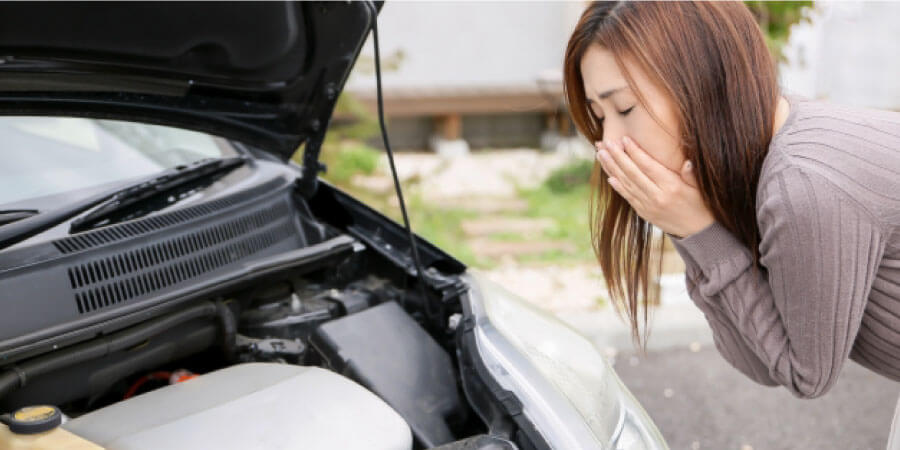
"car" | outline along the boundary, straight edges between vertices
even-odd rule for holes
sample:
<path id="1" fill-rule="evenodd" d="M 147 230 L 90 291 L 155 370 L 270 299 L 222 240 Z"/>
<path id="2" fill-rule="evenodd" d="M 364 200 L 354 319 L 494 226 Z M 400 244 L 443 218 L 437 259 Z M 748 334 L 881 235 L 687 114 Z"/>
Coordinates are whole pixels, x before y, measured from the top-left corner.
<path id="1" fill-rule="evenodd" d="M 524 301 L 409 230 L 320 178 L 320 151 L 336 101 L 367 37 L 375 31 L 382 2 L 32 3 L 0 3 L 0 135 L 3 141 L 0 173 L 0 347 L 0 448 L 217 448 L 661 449 L 667 447 L 655 425 L 589 339 Z M 303 164 L 290 162 L 299 147 Z"/>

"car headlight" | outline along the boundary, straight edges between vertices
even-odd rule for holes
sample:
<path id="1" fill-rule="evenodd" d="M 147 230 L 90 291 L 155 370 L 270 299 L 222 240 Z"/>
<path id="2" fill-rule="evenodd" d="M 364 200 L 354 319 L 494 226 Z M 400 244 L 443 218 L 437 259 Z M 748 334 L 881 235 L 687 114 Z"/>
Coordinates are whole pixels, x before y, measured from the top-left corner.
<path id="1" fill-rule="evenodd" d="M 502 387 L 515 393 L 522 403 L 524 413 L 552 447 L 564 449 L 610 449 L 647 450 L 668 449 L 655 425 L 624 385 L 595 346 L 586 338 L 557 319 L 478 274 L 470 272 L 467 278 L 471 287 L 468 294 L 471 312 L 475 320 L 474 333 L 477 350 L 489 372 Z"/>

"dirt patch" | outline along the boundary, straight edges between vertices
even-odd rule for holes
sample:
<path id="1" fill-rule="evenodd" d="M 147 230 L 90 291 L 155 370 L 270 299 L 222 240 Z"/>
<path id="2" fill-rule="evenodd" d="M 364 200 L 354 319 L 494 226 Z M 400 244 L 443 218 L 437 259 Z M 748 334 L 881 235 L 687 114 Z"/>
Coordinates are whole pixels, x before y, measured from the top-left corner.
<path id="1" fill-rule="evenodd" d="M 535 187 L 541 182 L 555 169 L 572 160 L 573 156 L 559 153 L 543 153 L 530 149 L 510 149 L 501 151 L 477 152 L 467 155 L 452 157 L 443 157 L 430 153 L 404 153 L 395 155 L 395 161 L 401 181 L 417 180 L 423 197 L 427 201 L 441 201 L 448 198 L 473 197 L 485 196 L 515 198 L 518 188 Z M 381 164 L 383 174 L 388 174 L 386 159 Z"/>
<path id="2" fill-rule="evenodd" d="M 441 205 L 448 208 L 462 209 L 476 213 L 488 215 L 505 213 L 510 214 L 521 213 L 528 209 L 528 203 L 524 200 L 518 198 L 478 196 L 469 198 L 463 197 L 442 199 Z"/>
<path id="3" fill-rule="evenodd" d="M 551 228 L 555 225 L 555 221 L 548 218 L 522 218 L 494 217 L 488 216 L 481 218 L 463 221 L 461 224 L 463 231 L 467 236 L 483 236 L 502 233 L 516 233 L 525 236 L 539 236 L 542 232 Z"/>
<path id="4" fill-rule="evenodd" d="M 485 238 L 475 238 L 470 241 L 470 246 L 475 254 L 479 256 L 493 259 L 503 261 L 519 256 L 528 255 L 537 255 L 543 253 L 552 251 L 569 252 L 574 252 L 576 249 L 573 243 L 565 241 L 541 241 L 537 240 L 529 241 L 498 241 Z"/>

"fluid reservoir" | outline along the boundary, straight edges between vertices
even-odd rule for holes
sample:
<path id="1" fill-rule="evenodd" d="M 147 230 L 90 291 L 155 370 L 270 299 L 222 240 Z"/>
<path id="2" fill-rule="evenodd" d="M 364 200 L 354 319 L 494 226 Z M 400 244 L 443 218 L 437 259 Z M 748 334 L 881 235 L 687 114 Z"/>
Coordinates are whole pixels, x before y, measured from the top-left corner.
<path id="1" fill-rule="evenodd" d="M 78 450 L 94 450 L 103 448 L 59 427 L 62 422 L 62 414 L 57 407 L 46 405 L 23 407 L 12 413 L 0 416 L 0 450 L 48 450 L 55 449 Z"/>

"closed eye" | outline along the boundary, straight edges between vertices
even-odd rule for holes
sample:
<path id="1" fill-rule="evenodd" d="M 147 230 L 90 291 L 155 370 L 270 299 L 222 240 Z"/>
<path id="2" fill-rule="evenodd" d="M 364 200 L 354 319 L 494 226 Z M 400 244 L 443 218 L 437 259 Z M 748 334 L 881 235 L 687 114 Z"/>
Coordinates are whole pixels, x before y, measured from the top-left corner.
<path id="1" fill-rule="evenodd" d="M 623 111 L 618 112 L 621 116 L 626 116 L 636 107 L 634 106 L 631 107 Z M 598 125 L 602 125 L 604 118 L 602 117 L 597 117 L 596 114 L 593 114 L 593 110 L 591 110 L 591 114 L 594 115 L 595 118 L 598 124 Z M 589 105 L 592 102 L 588 101 Z"/>

